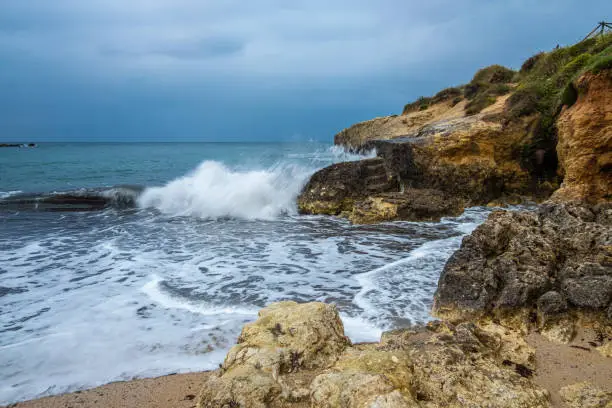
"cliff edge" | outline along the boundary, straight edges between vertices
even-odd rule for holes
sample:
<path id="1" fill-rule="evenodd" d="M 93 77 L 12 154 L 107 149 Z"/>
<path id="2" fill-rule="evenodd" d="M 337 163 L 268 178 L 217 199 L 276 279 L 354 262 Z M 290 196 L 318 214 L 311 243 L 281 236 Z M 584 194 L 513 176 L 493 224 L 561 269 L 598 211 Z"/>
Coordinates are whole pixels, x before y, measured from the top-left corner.
<path id="1" fill-rule="evenodd" d="M 340 215 L 359 223 L 397 219 L 418 220 L 436 220 L 443 216 L 459 214 L 465 206 L 543 201 L 552 195 L 555 201 L 582 201 L 591 203 L 609 200 L 612 178 L 612 34 L 600 38 L 586 40 L 575 45 L 535 55 L 527 60 L 518 72 L 496 65 L 478 71 L 469 84 L 444 90 L 432 97 L 423 97 L 405 107 L 402 114 L 362 122 L 340 132 L 335 138 L 335 143 L 353 151 L 376 149 L 378 157 L 367 162 L 340 163 L 318 171 L 306 185 L 298 198 L 298 208 L 302 213 Z M 432 203 L 423 212 L 423 201 Z"/>

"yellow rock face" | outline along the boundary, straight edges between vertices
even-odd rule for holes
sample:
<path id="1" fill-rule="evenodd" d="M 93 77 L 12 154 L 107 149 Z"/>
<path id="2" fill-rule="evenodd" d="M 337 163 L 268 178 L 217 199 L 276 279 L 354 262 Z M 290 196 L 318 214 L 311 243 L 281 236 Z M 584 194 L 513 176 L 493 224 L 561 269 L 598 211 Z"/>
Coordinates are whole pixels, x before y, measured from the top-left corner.
<path id="1" fill-rule="evenodd" d="M 449 100 L 444 102 L 433 105 L 424 111 L 411 112 L 407 114 L 389 116 L 377 118 L 371 120 L 358 123 L 342 131 L 335 136 L 334 140 L 335 144 L 345 146 L 351 148 L 358 148 L 364 145 L 368 141 L 376 139 L 380 140 L 391 139 L 409 134 L 417 131 L 424 126 L 430 124 L 443 120 L 453 119 L 465 116 L 464 110 L 465 101 L 454 105 Z"/>
<path id="2" fill-rule="evenodd" d="M 316 302 L 301 304 L 292 302 L 275 303 L 260 311 L 258 321 L 245 325 L 238 339 L 238 344 L 231 349 L 224 362 L 224 370 L 231 370 L 234 366 L 247 364 L 269 372 L 276 370 L 280 373 L 289 372 L 299 367 L 308 369 L 328 367 L 335 362 L 338 356 L 350 343 L 344 332 L 343 325 L 334 306 Z"/>
<path id="3" fill-rule="evenodd" d="M 485 330 L 473 324 L 465 323 L 456 326 L 441 321 L 415 331 L 401 330 L 385 333 L 381 342 L 351 346 L 344 336 L 342 324 L 334 307 L 317 303 L 297 304 L 293 302 L 280 302 L 263 309 L 258 320 L 245 326 L 238 343 L 229 353 L 222 368 L 204 384 L 198 403 L 199 408 L 255 407 L 372 408 L 426 407 L 431 408 L 454 407 L 529 408 L 549 406 L 547 391 L 538 387 L 522 375 L 518 367 L 521 362 L 529 363 L 529 353 L 518 337 L 491 323 Z"/>
<path id="4" fill-rule="evenodd" d="M 350 343 L 344 332 L 343 325 L 334 306 L 316 302 L 304 304 L 298 304 L 294 302 L 279 302 L 261 310 L 257 321 L 244 326 L 237 345 L 230 350 L 218 375 L 212 377 L 204 384 L 198 404 L 198 408 L 235 407 L 268 407 L 271 402 L 279 399 L 286 400 L 300 400 L 308 397 L 309 391 L 300 385 L 301 378 L 294 382 L 297 371 L 320 370 L 331 366 Z"/>
<path id="5" fill-rule="evenodd" d="M 579 94 L 577 101 L 572 107 L 564 109 L 557 122 L 558 134 L 557 152 L 561 169 L 564 174 L 563 186 L 551 197 L 557 201 L 571 200 L 595 202 L 612 199 L 612 71 L 608 70 L 595 75 L 590 73 L 580 78 L 576 84 Z"/>
<path id="6" fill-rule="evenodd" d="M 602 346 L 598 347 L 597 349 L 603 356 L 612 358 L 612 341 L 610 341 L 608 342 Z"/>

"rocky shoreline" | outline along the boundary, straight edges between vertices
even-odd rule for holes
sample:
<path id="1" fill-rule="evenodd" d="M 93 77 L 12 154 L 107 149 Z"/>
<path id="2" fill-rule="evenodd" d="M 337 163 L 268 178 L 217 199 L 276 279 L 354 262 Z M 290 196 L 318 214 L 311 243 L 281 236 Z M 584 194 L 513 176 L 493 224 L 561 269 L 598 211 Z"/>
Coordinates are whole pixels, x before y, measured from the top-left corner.
<path id="1" fill-rule="evenodd" d="M 462 212 L 464 207 L 533 201 L 543 204 L 534 211 L 497 211 L 461 243 L 461 247 L 447 262 L 438 283 L 432 314 L 439 319 L 421 327 L 386 332 L 377 344 L 350 344 L 334 306 L 315 303 L 278 302 L 262 310 L 257 321 L 247 325 L 217 373 L 205 382 L 197 407 L 316 407 L 612 407 L 612 173 L 612 36 L 537 55 L 525 62 L 519 73 L 497 65 L 480 70 L 468 85 L 448 89 L 405 106 L 404 113 L 358 124 L 337 134 L 335 143 L 356 151 L 376 148 L 377 158 L 336 164 L 314 174 L 297 199 L 301 213 L 343 216 L 357 224 L 393 220 L 433 221 Z M 570 348 L 590 354 L 572 358 Z"/>
<path id="2" fill-rule="evenodd" d="M 361 122 L 335 135 L 336 144 L 355 151 L 376 150 L 378 157 L 363 161 L 337 164 L 321 170 L 312 177 L 298 198 L 298 207 L 301 213 L 339 215 L 359 224 L 392 220 L 428 221 L 455 215 L 466 207 L 484 205 L 495 206 L 528 202 L 540 203 L 550 199 L 557 202 L 571 201 L 593 203 L 612 199 L 612 55 L 612 34 L 597 41 L 588 41 L 535 56 L 527 60 L 518 73 L 496 65 L 479 70 L 469 84 L 444 90 L 430 98 L 422 98 L 406 106 L 402 114 Z"/>
<path id="3" fill-rule="evenodd" d="M 451 88 L 406 106 L 402 115 L 380 118 L 353 126 L 336 135 L 336 143 L 354 150 L 377 148 L 377 158 L 332 165 L 314 174 L 297 200 L 301 213 L 343 216 L 358 224 L 391 220 L 434 220 L 461 213 L 465 207 L 534 201 L 542 204 L 534 211 L 496 211 L 462 243 L 461 247 L 448 261 L 441 274 L 431 314 L 438 319 L 423 326 L 385 332 L 379 342 L 351 344 L 335 306 L 318 303 L 279 302 L 260 310 L 257 321 L 247 324 L 218 370 L 206 375 L 201 391 L 192 401 L 198 408 L 279 407 L 347 408 L 444 407 L 612 407 L 612 98 L 612 36 L 533 56 L 518 73 L 496 65 L 483 69 L 464 87 Z M 52 406 L 33 403 L 16 404 L 22 407 Z"/>
<path id="4" fill-rule="evenodd" d="M 378 343 L 353 344 L 345 337 L 342 323 L 334 306 L 317 303 L 298 304 L 293 302 L 275 303 L 262 310 L 257 321 L 245 326 L 236 346 L 231 349 L 220 369 L 204 385 L 197 407 L 275 407 L 298 406 L 323 407 L 605 407 L 612 406 L 612 250 L 612 203 L 591 206 L 572 204 L 545 204 L 535 211 L 498 211 L 464 240 L 461 247 L 446 264 L 436 293 L 433 314 L 440 319 L 425 326 L 386 332 Z M 567 373 L 564 379 L 551 380 L 557 370 Z M 541 355 L 546 350 L 555 367 Z M 570 357 L 573 348 L 580 356 Z"/>

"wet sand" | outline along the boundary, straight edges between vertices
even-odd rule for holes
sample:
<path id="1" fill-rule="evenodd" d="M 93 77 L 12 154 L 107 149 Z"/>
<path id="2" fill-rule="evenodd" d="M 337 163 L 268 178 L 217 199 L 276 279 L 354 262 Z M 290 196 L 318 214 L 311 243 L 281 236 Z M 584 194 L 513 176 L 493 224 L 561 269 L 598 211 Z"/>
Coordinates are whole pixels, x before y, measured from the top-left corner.
<path id="1" fill-rule="evenodd" d="M 551 397 L 551 403 L 554 408 L 564 408 L 565 406 L 558 392 L 562 387 L 580 382 L 587 381 L 607 392 L 612 392 L 612 358 L 605 358 L 590 342 L 596 341 L 596 334 L 591 330 L 580 330 L 573 341 L 569 344 L 558 344 L 549 341 L 537 333 L 531 333 L 527 338 L 528 343 L 536 349 L 536 368 L 532 380 L 538 385 L 549 390 Z"/>
<path id="2" fill-rule="evenodd" d="M 72 393 L 38 399 L 10 405 L 11 408 L 129 408 L 133 407 L 152 408 L 192 408 L 196 406 L 197 396 L 204 381 L 210 373 L 202 373 L 179 374 L 149 379 L 141 379 L 129 381 L 112 383 L 86 391 L 79 391 Z"/>
<path id="3" fill-rule="evenodd" d="M 195 408 L 198 394 L 203 383 L 212 372 L 179 374 L 149 379 L 141 379 L 123 382 L 116 382 L 89 390 L 38 399 L 10 405 L 11 408 L 124 408 L 136 407 L 157 408 Z M 584 330 L 578 333 L 574 341 L 568 345 L 553 343 L 536 333 L 530 334 L 527 338 L 529 344 L 536 348 L 536 369 L 532 378 L 535 383 L 550 391 L 552 407 L 557 408 L 565 407 L 558 392 L 562 387 L 584 381 L 588 381 L 605 391 L 612 392 L 612 358 L 603 357 L 591 344 L 596 337 L 594 331 Z"/>

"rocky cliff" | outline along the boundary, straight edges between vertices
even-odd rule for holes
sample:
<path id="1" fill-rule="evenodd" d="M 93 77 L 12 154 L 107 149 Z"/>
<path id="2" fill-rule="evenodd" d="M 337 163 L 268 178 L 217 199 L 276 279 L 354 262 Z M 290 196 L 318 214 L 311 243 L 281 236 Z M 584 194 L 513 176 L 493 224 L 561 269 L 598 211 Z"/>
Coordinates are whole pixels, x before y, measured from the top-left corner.
<path id="1" fill-rule="evenodd" d="M 536 114 L 505 123 L 494 117 L 503 113 L 507 97 L 500 97 L 498 101 L 478 114 L 460 117 L 450 117 L 448 110 L 443 114 L 449 118 L 418 127 L 413 133 L 387 140 L 370 140 L 360 148 L 377 148 L 378 158 L 362 162 L 340 163 L 317 172 L 305 187 L 298 200 L 298 208 L 304 213 L 345 215 L 355 222 L 372 222 L 391 219 L 436 220 L 442 216 L 457 215 L 467 206 L 486 204 L 494 200 L 504 199 L 519 202 L 525 197 L 540 199 L 548 197 L 556 186 L 556 176 L 536 178 L 519 162 L 521 148 L 538 118 Z M 421 202 L 429 202 L 427 213 L 419 210 Z M 374 162 L 379 170 L 374 174 Z M 543 151 L 543 158 L 551 152 Z M 412 115 L 423 115 L 422 111 Z M 390 118 L 395 122 L 402 119 Z"/>
<path id="2" fill-rule="evenodd" d="M 577 101 L 571 106 L 565 106 L 562 111 L 557 122 L 558 138 L 557 150 L 559 159 L 560 171 L 563 176 L 563 183 L 560 189 L 554 193 L 553 199 L 560 201 L 565 200 L 595 202 L 612 199 L 612 70 L 608 69 L 596 74 L 589 73 L 581 77 L 571 85 L 577 94 Z"/>
<path id="3" fill-rule="evenodd" d="M 541 53 L 527 60 L 518 72 L 496 65 L 478 71 L 470 83 L 461 87 L 445 89 L 432 97 L 423 97 L 405 107 L 402 114 L 362 122 L 340 132 L 334 142 L 351 150 L 377 149 L 378 159 L 375 170 L 372 161 L 366 164 L 341 163 L 322 170 L 314 175 L 298 199 L 298 207 L 302 213 L 343 215 L 355 222 L 372 222 L 391 219 L 434 220 L 446 215 L 453 215 L 466 206 L 545 200 L 564 183 L 553 199 L 593 202 L 609 199 L 612 179 L 612 125 L 612 34 L 546 53 Z M 426 212 L 419 210 L 425 196 L 436 197 Z"/>

